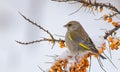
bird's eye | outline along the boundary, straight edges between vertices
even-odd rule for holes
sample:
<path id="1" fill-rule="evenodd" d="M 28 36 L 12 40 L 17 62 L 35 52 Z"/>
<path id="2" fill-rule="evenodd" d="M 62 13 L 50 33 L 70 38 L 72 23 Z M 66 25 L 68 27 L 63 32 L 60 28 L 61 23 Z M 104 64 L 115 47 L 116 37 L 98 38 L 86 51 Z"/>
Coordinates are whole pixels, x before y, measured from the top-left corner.
<path id="1" fill-rule="evenodd" d="M 69 28 L 72 24 L 68 24 Z"/>

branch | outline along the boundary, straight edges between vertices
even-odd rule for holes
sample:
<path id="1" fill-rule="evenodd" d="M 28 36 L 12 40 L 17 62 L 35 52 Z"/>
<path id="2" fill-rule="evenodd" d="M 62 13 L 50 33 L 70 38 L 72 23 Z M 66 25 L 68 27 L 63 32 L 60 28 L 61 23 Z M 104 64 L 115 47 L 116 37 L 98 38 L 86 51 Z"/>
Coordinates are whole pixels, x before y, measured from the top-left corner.
<path id="1" fill-rule="evenodd" d="M 120 11 L 114 6 L 110 3 L 105 4 L 107 3 L 97 3 L 96 0 L 94 1 L 96 2 L 91 2 L 91 0 L 86 0 L 88 1 L 84 0 L 53 0 L 51 1 L 64 2 L 75 1 L 83 4 L 84 7 L 93 7 L 97 8 L 100 7 L 100 9 L 104 7 L 111 10 L 115 12 L 115 14 L 111 16 L 114 16 L 118 14 L 120 14 Z"/>
<path id="2" fill-rule="evenodd" d="M 108 39 L 106 38 L 111 35 L 120 28 L 120 25 L 118 25 L 118 26 L 114 28 L 107 33 L 105 33 L 104 39 Z"/>
<path id="3" fill-rule="evenodd" d="M 37 43 L 44 41 L 52 42 L 53 44 L 52 40 L 53 41 L 52 39 L 44 38 L 42 39 L 36 40 L 28 42 L 27 42 L 15 41 L 18 43 L 23 45 L 27 45 Z M 59 40 L 55 39 L 53 40 L 56 42 L 60 42 L 58 41 L 66 42 L 64 40 L 60 39 Z"/>
<path id="4" fill-rule="evenodd" d="M 26 20 L 37 27 L 42 30 L 48 34 L 49 34 L 52 39 L 53 44 L 52 49 L 55 44 L 55 40 L 52 34 L 47 30 L 42 27 L 36 23 L 32 21 L 26 17 L 21 13 L 19 12 L 20 15 Z M 35 40 L 37 41 L 33 41 L 28 43 L 25 44 L 29 44 L 30 43 L 30 44 L 35 43 L 40 41 L 42 40 Z M 22 42 L 15 41 L 17 42 L 22 44 Z"/>

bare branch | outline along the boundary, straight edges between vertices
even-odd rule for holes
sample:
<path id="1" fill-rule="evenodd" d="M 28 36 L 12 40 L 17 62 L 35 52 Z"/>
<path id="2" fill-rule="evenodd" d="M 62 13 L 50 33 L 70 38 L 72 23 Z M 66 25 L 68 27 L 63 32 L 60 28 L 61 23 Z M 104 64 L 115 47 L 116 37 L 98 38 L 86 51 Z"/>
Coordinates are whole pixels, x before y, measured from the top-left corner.
<path id="1" fill-rule="evenodd" d="M 26 20 L 37 27 L 42 30 L 48 34 L 49 34 L 52 39 L 53 44 L 52 49 L 55 44 L 55 41 L 53 35 L 47 30 L 42 27 L 36 23 L 32 21 L 26 17 L 21 13 L 19 12 L 20 15 Z M 35 42 L 39 42 L 39 40 L 34 41 L 29 43 L 31 44 Z M 27 43 L 25 44 L 30 44 L 28 43 Z M 18 43 L 20 43 L 19 41 Z"/>
<path id="2" fill-rule="evenodd" d="M 75 1 L 83 4 L 84 6 L 81 7 L 88 7 L 89 6 L 97 8 L 99 7 L 102 8 L 104 7 L 111 10 L 115 12 L 115 14 L 111 16 L 114 16 L 118 14 L 120 14 L 120 11 L 114 6 L 110 3 L 97 3 L 96 0 L 95 1 L 95 2 L 90 1 L 92 0 L 85 1 L 87 0 L 53 0 L 51 1 L 64 2 Z"/>
<path id="3" fill-rule="evenodd" d="M 53 40 L 52 39 L 44 38 L 42 39 L 36 40 L 28 42 L 27 42 L 15 41 L 18 43 L 24 45 L 32 44 L 37 43 L 44 41 L 52 42 Z M 60 39 L 56 40 L 58 39 L 54 39 L 55 42 L 60 42 L 58 41 L 66 42 L 64 40 Z"/>

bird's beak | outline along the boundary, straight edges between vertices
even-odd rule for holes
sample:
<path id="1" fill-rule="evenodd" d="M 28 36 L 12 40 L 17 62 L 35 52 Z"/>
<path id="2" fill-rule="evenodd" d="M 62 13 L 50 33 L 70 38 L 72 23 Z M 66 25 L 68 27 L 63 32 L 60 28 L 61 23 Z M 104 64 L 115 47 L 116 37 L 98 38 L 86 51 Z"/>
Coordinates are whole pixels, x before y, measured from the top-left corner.
<path id="1" fill-rule="evenodd" d="M 64 25 L 64 27 L 67 27 L 67 25 Z"/>

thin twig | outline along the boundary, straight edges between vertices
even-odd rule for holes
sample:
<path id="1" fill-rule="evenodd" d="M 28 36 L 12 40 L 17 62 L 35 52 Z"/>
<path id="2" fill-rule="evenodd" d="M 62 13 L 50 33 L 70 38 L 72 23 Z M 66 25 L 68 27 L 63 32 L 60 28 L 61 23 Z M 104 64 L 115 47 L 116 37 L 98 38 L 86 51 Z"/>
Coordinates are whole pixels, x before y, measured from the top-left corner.
<path id="1" fill-rule="evenodd" d="M 72 15 L 76 13 L 81 9 L 83 5 L 81 5 L 78 9 L 70 14 L 68 15 Z"/>
<path id="2" fill-rule="evenodd" d="M 89 72 L 91 71 L 91 68 L 92 64 L 91 66 L 92 62 L 92 56 L 90 56 L 90 63 L 89 68 Z"/>
<path id="3" fill-rule="evenodd" d="M 65 36 L 56 34 L 53 35 L 60 37 L 65 38 Z"/>
<path id="4" fill-rule="evenodd" d="M 45 55 L 48 57 L 56 58 L 60 56 L 58 55 L 53 55 L 55 56 L 49 55 Z"/>
<path id="5" fill-rule="evenodd" d="M 97 58 L 98 62 L 100 66 L 104 72 L 108 72 L 103 68 L 103 65 L 100 60 L 100 58 Z"/>
<path id="6" fill-rule="evenodd" d="M 110 55 L 111 60 L 112 58 L 112 56 L 110 46 L 110 42 L 107 40 L 108 41 L 108 45 L 109 47 L 107 48 Z"/>
<path id="7" fill-rule="evenodd" d="M 38 64 L 38 68 L 43 72 L 45 72 L 47 71 L 43 70 Z"/>
<path id="8" fill-rule="evenodd" d="M 116 66 L 108 56 L 103 52 L 103 55 L 104 53 L 105 57 L 107 57 L 107 58 L 116 69 L 118 70 L 118 68 Z"/>
<path id="9" fill-rule="evenodd" d="M 47 41 L 51 42 L 52 40 L 53 39 L 44 38 L 42 39 L 36 40 L 28 42 L 27 42 L 15 41 L 18 43 L 24 45 L 32 44 L 41 42 L 42 41 Z M 60 42 L 58 41 L 66 42 L 64 40 L 58 39 L 60 40 L 54 39 L 55 42 Z"/>
<path id="10" fill-rule="evenodd" d="M 26 17 L 21 13 L 19 12 L 20 15 L 26 20 L 37 27 L 42 30 L 48 34 L 49 34 L 52 39 L 53 44 L 52 49 L 55 44 L 55 41 L 53 35 L 47 30 L 42 27 L 36 23 L 32 21 Z"/>

